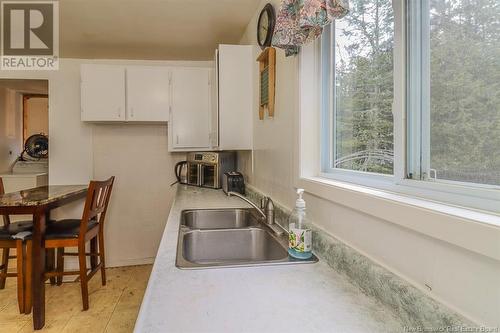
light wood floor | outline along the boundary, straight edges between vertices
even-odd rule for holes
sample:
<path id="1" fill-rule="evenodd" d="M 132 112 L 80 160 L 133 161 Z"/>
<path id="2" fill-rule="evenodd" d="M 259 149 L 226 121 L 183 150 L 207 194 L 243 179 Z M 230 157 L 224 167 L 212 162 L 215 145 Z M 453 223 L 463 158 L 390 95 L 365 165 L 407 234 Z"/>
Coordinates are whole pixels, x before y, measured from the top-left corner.
<path id="1" fill-rule="evenodd" d="M 46 285 L 46 324 L 43 330 L 36 332 L 60 332 L 69 333 L 82 332 L 87 333 L 110 332 L 132 332 L 149 277 L 152 265 L 107 269 L 107 283 L 106 287 L 101 286 L 99 273 L 94 276 L 89 283 L 90 310 L 83 312 L 79 283 L 64 283 L 61 287 Z M 19 315 L 16 293 L 16 278 L 8 278 L 5 289 L 0 291 L 0 333 L 32 332 L 32 315 Z"/>

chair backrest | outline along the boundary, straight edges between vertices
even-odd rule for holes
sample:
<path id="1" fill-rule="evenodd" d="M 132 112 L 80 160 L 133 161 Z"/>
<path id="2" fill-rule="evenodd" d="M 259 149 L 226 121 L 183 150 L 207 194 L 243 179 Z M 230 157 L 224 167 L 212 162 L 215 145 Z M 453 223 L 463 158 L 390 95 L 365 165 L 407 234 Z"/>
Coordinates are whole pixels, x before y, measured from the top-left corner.
<path id="1" fill-rule="evenodd" d="M 80 237 L 84 242 L 85 238 L 85 235 L 88 229 L 88 223 L 94 219 L 98 219 L 101 230 L 104 226 L 105 217 L 112 190 L 115 177 L 114 176 L 105 181 L 92 181 L 90 182 L 85 204 L 84 210 L 80 227 Z"/>
<path id="2" fill-rule="evenodd" d="M 10 220 L 9 215 L 3 215 L 4 225 L 4 226 L 8 226 L 10 224 Z M 5 193 L 4 186 L 2 178 L 0 176 L 0 195 L 6 194 Z"/>

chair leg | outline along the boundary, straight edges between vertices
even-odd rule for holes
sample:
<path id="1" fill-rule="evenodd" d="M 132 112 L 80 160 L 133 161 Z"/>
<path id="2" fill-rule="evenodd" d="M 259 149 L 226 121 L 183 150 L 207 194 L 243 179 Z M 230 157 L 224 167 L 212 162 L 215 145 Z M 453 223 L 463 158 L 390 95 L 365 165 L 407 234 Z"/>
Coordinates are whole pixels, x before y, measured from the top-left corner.
<path id="1" fill-rule="evenodd" d="M 8 270 L 8 266 L 10 249 L 8 248 L 4 248 L 2 252 L 2 260 L 0 264 L 0 266 L 3 268 L 0 270 L 0 274 L 1 273 L 5 274 L 1 276 L 0 279 L 0 289 L 4 289 L 5 288 L 6 276 Z"/>
<path id="2" fill-rule="evenodd" d="M 25 270 L 24 261 L 24 248 L 22 240 L 16 240 L 16 248 L 17 270 L 17 288 L 18 304 L 20 313 L 23 314 L 25 311 L 25 285 L 24 268 Z"/>
<path id="3" fill-rule="evenodd" d="M 53 272 L 55 269 L 55 249 L 53 248 L 50 248 L 46 249 L 46 271 L 49 272 Z M 56 284 L 56 277 L 51 277 L 49 278 L 51 286 Z"/>
<path id="4" fill-rule="evenodd" d="M 25 275 L 24 273 L 25 281 L 25 299 L 24 314 L 30 314 L 32 309 L 32 241 L 28 240 L 26 243 L 25 261 L 24 259 L 25 265 Z"/>
<path id="5" fill-rule="evenodd" d="M 79 264 L 79 271 L 82 297 L 83 309 L 85 311 L 89 309 L 88 283 L 87 270 L 86 263 L 85 246 L 80 246 L 78 250 Z"/>
<path id="6" fill-rule="evenodd" d="M 96 254 L 98 253 L 97 244 L 97 236 L 90 240 L 90 253 L 92 254 Z M 97 261 L 97 257 L 92 255 L 90 257 L 90 261 L 91 269 L 94 270 L 97 266 L 98 262 Z"/>
<path id="7" fill-rule="evenodd" d="M 62 275 L 56 277 L 56 282 L 58 286 L 62 285 L 63 280 L 63 276 L 62 274 L 64 271 L 64 248 L 62 247 L 58 248 L 57 249 L 57 260 L 56 267 L 57 271 Z"/>
<path id="8" fill-rule="evenodd" d="M 98 236 L 99 244 L 99 253 L 101 268 L 101 272 L 102 286 L 105 286 L 106 284 L 105 257 L 104 239 L 103 236 L 105 236 L 101 233 L 100 232 Z"/>

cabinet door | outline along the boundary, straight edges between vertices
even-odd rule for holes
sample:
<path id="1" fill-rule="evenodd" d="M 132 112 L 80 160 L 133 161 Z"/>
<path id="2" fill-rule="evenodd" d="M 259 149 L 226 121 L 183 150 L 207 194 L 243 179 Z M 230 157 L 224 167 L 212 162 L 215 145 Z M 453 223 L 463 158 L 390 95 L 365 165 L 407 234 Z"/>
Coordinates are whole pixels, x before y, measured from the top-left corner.
<path id="1" fill-rule="evenodd" d="M 253 117 L 254 92 L 253 75 L 258 72 L 257 67 L 256 57 L 253 53 L 253 46 L 241 45 L 220 45 L 218 54 L 219 114 L 219 150 L 245 150 L 252 149 L 253 145 Z"/>
<path id="2" fill-rule="evenodd" d="M 141 66 L 135 67 L 127 67 L 126 78 L 127 76 L 127 121 L 133 121 L 164 122 L 168 122 L 169 100 L 169 69 L 165 67 Z"/>
<path id="3" fill-rule="evenodd" d="M 170 147 L 178 150 L 183 148 L 206 149 L 210 148 L 210 123 L 211 97 L 210 68 L 173 68 L 171 76 L 171 97 L 170 142 Z"/>
<path id="4" fill-rule="evenodd" d="M 81 65 L 81 117 L 82 121 L 126 121 L 125 108 L 125 70 L 123 66 L 100 65 Z"/>

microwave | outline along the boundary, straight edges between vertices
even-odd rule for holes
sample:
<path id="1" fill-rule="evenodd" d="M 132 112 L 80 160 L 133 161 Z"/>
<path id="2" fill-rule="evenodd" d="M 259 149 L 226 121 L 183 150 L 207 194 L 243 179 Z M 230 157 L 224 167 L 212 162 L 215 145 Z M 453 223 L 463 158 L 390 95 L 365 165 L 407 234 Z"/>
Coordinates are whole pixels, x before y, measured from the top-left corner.
<path id="1" fill-rule="evenodd" d="M 222 179 L 225 172 L 235 171 L 235 164 L 236 156 L 234 152 L 192 152 L 187 154 L 187 171 L 186 180 L 187 184 L 202 187 L 218 189 L 222 187 Z"/>

